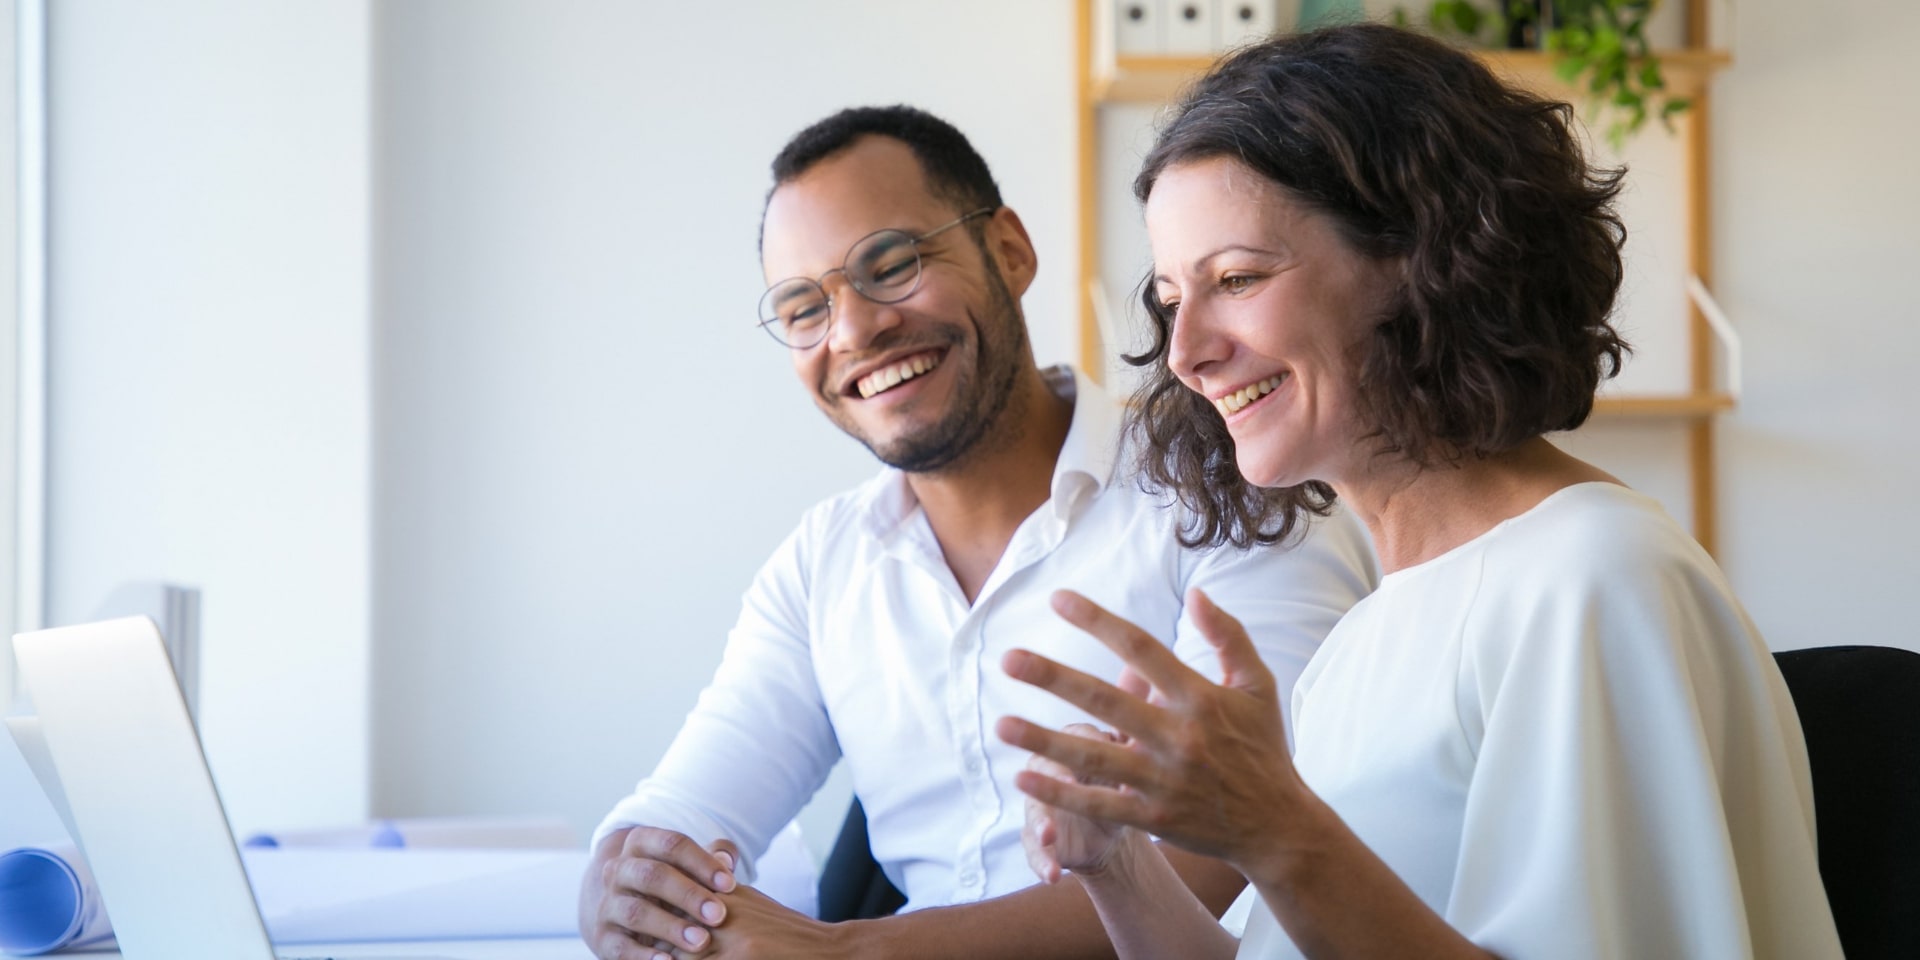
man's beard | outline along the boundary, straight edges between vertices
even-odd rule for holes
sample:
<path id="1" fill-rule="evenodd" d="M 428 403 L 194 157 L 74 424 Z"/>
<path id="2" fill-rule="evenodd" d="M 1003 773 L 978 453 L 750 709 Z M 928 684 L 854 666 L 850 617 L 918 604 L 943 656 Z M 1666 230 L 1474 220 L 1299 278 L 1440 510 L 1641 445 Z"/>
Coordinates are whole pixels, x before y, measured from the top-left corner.
<path id="1" fill-rule="evenodd" d="M 841 427 L 865 445 L 882 462 L 908 473 L 935 473 L 951 467 L 985 443 L 996 446 L 1012 441 L 1013 435 L 994 435 L 994 428 L 1006 414 L 1026 351 L 1027 331 L 1017 305 L 998 270 L 986 270 L 989 298 L 986 318 L 968 313 L 976 334 L 977 353 L 973 369 L 956 373 L 952 404 L 939 422 L 882 446 L 841 422 Z M 951 355 L 961 345 L 950 344 L 947 362 L 959 359 Z"/>

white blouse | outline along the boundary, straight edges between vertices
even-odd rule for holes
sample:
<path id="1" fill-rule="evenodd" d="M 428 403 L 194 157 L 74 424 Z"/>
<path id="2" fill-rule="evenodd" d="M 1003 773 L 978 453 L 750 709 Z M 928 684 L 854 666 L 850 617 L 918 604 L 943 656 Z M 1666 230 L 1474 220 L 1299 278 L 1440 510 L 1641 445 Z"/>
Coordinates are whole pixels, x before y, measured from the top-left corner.
<path id="1" fill-rule="evenodd" d="M 1838 958 L 1841 951 L 1818 872 L 1808 762 L 1797 715 L 1772 657 L 1715 564 L 1651 499 L 1618 485 L 1588 482 L 1559 491 L 1526 513 L 1431 561 L 1391 574 L 1337 626 L 1298 680 L 1293 699 L 1297 766 L 1307 782 L 1419 897 L 1474 943 L 1504 958 Z M 1300 956 L 1268 909 L 1253 909 L 1239 956 L 1264 959 Z"/>

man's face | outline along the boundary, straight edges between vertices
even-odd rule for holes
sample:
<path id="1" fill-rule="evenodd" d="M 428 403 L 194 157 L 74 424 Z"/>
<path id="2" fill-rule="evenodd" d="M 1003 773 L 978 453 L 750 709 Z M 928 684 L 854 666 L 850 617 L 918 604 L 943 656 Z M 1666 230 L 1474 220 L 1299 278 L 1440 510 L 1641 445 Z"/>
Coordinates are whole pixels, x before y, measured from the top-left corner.
<path id="1" fill-rule="evenodd" d="M 827 416 L 887 464 L 911 472 L 933 472 L 952 465 L 992 433 L 1028 354 L 1025 326 L 1015 297 L 996 266 L 962 225 L 919 244 L 921 279 L 917 291 L 897 304 L 876 304 L 856 292 L 840 271 L 821 280 L 832 301 L 832 320 L 826 340 L 810 348 L 791 351 L 796 372 Z M 867 136 L 777 189 L 768 203 L 763 234 L 763 268 L 769 284 L 791 277 L 818 278 L 843 266 L 848 250 L 859 240 L 881 229 L 899 229 L 918 236 L 967 213 L 929 194 L 918 161 L 904 144 L 887 137 Z"/>

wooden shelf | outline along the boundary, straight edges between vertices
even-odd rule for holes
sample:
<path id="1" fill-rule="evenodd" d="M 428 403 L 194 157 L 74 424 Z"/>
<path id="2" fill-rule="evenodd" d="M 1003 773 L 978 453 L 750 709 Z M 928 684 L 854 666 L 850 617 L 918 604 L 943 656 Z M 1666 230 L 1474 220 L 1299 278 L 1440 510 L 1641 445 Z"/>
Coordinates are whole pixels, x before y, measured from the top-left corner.
<path id="1" fill-rule="evenodd" d="M 1089 94 L 1096 103 L 1157 105 L 1175 101 L 1187 86 L 1211 66 L 1216 57 L 1208 56 L 1119 56 L 1108 71 L 1096 71 Z M 1498 73 L 1537 91 L 1578 103 L 1584 92 L 1560 79 L 1554 71 L 1555 55 L 1532 50 L 1475 50 L 1475 54 Z M 1689 49 L 1658 52 L 1668 91 L 1679 96 L 1699 96 L 1714 73 L 1732 63 L 1726 51 Z"/>
<path id="2" fill-rule="evenodd" d="M 1596 420 L 1698 420 L 1710 418 L 1733 409 L 1736 401 L 1724 392 L 1687 395 L 1617 396 L 1602 396 L 1596 399 L 1593 415 Z"/>
<path id="3" fill-rule="evenodd" d="M 1538 93 L 1556 96 L 1579 105 L 1581 99 L 1587 96 L 1585 89 L 1561 80 L 1556 71 L 1557 55 L 1531 50 L 1487 50 L 1474 53 L 1497 73 L 1509 78 Z M 1668 93 L 1680 97 L 1696 97 L 1705 91 L 1708 82 L 1716 72 L 1731 64 L 1731 56 L 1726 51 L 1685 49 L 1656 51 Z"/>

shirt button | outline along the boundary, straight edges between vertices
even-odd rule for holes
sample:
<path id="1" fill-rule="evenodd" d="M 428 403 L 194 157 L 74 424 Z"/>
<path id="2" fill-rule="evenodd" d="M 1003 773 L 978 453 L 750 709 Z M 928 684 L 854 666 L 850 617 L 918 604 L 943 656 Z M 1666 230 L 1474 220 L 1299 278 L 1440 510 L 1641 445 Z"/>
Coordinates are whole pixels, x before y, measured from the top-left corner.
<path id="1" fill-rule="evenodd" d="M 977 774 L 981 772 L 982 768 L 982 764 L 979 758 L 969 756 L 964 763 L 964 768 L 967 773 L 972 774 Z"/>
<path id="2" fill-rule="evenodd" d="M 978 874 L 969 869 L 962 872 L 959 876 L 960 884 L 964 887 L 972 887 L 978 882 Z"/>

